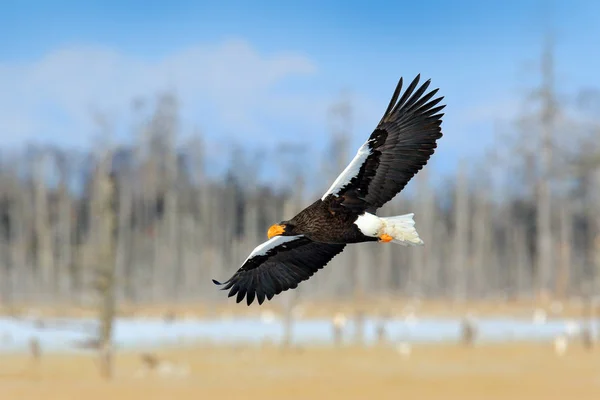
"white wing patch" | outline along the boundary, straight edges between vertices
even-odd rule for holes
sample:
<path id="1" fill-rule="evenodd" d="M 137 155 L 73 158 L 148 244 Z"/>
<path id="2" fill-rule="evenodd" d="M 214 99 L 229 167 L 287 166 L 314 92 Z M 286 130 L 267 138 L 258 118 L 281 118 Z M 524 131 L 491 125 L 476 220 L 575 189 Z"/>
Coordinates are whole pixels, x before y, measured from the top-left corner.
<path id="1" fill-rule="evenodd" d="M 329 194 L 337 195 L 339 191 L 351 181 L 359 172 L 361 167 L 365 161 L 371 154 L 371 150 L 369 146 L 369 140 L 360 147 L 352 161 L 348 165 L 344 170 L 336 179 L 331 186 L 325 193 L 320 200 L 324 200 Z"/>
<path id="2" fill-rule="evenodd" d="M 257 256 L 266 255 L 268 251 L 272 249 L 285 243 L 290 242 L 297 239 L 303 235 L 299 235 L 297 236 L 276 236 L 265 242 L 256 247 L 242 264 L 243 265 L 250 259 Z"/>

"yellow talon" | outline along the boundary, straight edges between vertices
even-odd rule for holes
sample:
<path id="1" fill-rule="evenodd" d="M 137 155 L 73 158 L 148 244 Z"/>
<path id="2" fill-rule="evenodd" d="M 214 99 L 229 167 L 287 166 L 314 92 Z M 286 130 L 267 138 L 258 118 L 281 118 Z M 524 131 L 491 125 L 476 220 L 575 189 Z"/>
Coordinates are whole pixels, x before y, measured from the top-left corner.
<path id="1" fill-rule="evenodd" d="M 379 241 L 382 242 L 387 243 L 393 240 L 393 236 L 392 238 L 391 236 L 386 234 L 381 234 L 383 235 L 379 236 Z"/>

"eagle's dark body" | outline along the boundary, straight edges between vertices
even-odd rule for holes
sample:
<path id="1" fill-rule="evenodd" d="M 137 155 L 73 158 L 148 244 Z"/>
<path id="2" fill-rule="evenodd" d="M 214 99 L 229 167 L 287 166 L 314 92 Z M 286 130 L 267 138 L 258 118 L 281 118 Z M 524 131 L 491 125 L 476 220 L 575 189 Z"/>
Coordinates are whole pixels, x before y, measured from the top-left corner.
<path id="1" fill-rule="evenodd" d="M 362 212 L 358 212 L 340 205 L 340 198 L 333 196 L 329 196 L 324 200 L 319 199 L 296 215 L 295 217 L 288 221 L 282 221 L 282 223 L 291 229 L 286 228 L 286 232 L 293 235 L 297 234 L 301 234 L 313 241 L 325 243 L 340 244 L 345 244 L 375 241 L 379 239 L 364 235 L 354 223 Z"/>
<path id="2" fill-rule="evenodd" d="M 398 84 L 386 111 L 367 141 L 359 149 L 355 157 L 333 183 L 326 193 L 291 219 L 272 226 L 269 230 L 269 240 L 256 248 L 232 277 L 224 283 L 214 282 L 229 290 L 229 296 L 236 296 L 236 301 L 241 302 L 246 296 L 248 305 L 256 298 L 260 304 L 285 290 L 292 289 L 323 267 L 349 244 L 374 241 L 394 241 L 402 243 L 412 234 L 412 216 L 376 217 L 376 211 L 401 191 L 410 180 L 427 162 L 437 146 L 436 142 L 441 136 L 442 109 L 446 106 L 438 104 L 444 97 L 432 99 L 438 90 L 427 91 L 429 80 L 417 88 L 420 77 L 418 75 L 401 95 L 402 78 Z M 422 243 L 414 230 L 417 240 Z"/>

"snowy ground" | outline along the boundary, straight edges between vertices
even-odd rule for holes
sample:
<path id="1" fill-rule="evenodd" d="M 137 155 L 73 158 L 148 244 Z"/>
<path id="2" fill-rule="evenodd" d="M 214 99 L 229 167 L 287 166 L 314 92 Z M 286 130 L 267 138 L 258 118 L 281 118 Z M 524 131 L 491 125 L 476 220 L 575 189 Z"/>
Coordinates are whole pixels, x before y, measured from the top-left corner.
<path id="1" fill-rule="evenodd" d="M 161 319 L 120 318 L 116 320 L 114 338 L 117 348 L 129 349 L 181 344 L 193 342 L 220 343 L 258 343 L 266 341 L 277 343 L 283 338 L 283 324 L 279 318 L 236 318 L 227 319 L 177 320 L 168 323 Z M 44 351 L 64 351 L 76 349 L 76 343 L 95 338 L 97 329 L 97 322 L 90 319 L 26 319 L 0 318 L 0 351 L 22 351 L 27 349 L 30 339 L 36 338 Z M 561 334 L 576 336 L 583 324 L 576 320 L 559 320 L 535 321 L 523 319 L 497 318 L 488 317 L 475 320 L 478 333 L 477 338 L 478 342 L 503 341 L 531 341 L 550 340 Z M 391 319 L 384 323 L 387 339 L 396 342 L 438 342 L 459 340 L 461 320 L 448 318 Z M 292 341 L 301 344 L 329 344 L 333 338 L 332 321 L 325 319 L 313 319 L 296 321 L 293 328 Z M 374 343 L 378 319 L 367 318 L 365 324 L 365 339 L 367 343 Z M 352 340 L 354 327 L 350 319 L 344 327 L 345 340 Z"/>

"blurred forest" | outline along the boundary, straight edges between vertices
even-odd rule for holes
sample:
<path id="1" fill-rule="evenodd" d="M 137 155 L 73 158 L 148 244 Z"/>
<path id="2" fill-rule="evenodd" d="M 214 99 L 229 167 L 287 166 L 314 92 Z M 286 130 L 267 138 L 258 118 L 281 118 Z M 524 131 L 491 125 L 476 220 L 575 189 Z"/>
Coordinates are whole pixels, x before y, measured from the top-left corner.
<path id="1" fill-rule="evenodd" d="M 214 178 L 205 173 L 205 150 L 200 132 L 187 141 L 179 141 L 178 98 L 168 91 L 144 103 L 153 105 L 149 112 L 138 100 L 131 103 L 139 125 L 132 130 L 133 146 L 100 145 L 87 152 L 31 145 L 25 152 L 0 151 L 0 301 L 5 304 L 24 302 L 87 305 L 98 290 L 115 292 L 117 300 L 133 303 L 206 301 L 223 302 L 228 298 L 211 283 L 211 278 L 227 279 L 241 264 L 253 248 L 264 241 L 270 224 L 292 216 L 324 191 L 357 151 L 348 144 L 352 134 L 366 138 L 370 132 L 351 132 L 352 103 L 344 99 L 332 106 L 329 150 L 324 154 L 297 153 L 298 158 L 323 159 L 321 179 L 314 186 L 300 165 L 286 166 L 290 185 L 260 183 L 251 156 L 238 147 L 231 150 L 232 166 L 224 176 Z M 600 288 L 600 197 L 600 92 L 592 87 L 562 96 L 556 93 L 553 51 L 549 43 L 539 62 L 540 85 L 523 98 L 522 116 L 509 126 L 499 126 L 494 146 L 473 160 L 468 160 L 442 185 L 432 185 L 430 168 L 423 169 L 411 183 L 411 190 L 398 196 L 380 211 L 381 216 L 414 212 L 418 230 L 426 245 L 419 248 L 371 244 L 351 246 L 292 294 L 320 299 L 369 296 L 423 296 L 461 300 L 487 298 L 507 299 L 516 298 L 585 296 Z M 99 115 L 97 120 L 100 137 L 110 137 L 111 121 Z M 286 148 L 290 155 L 302 149 Z"/>

